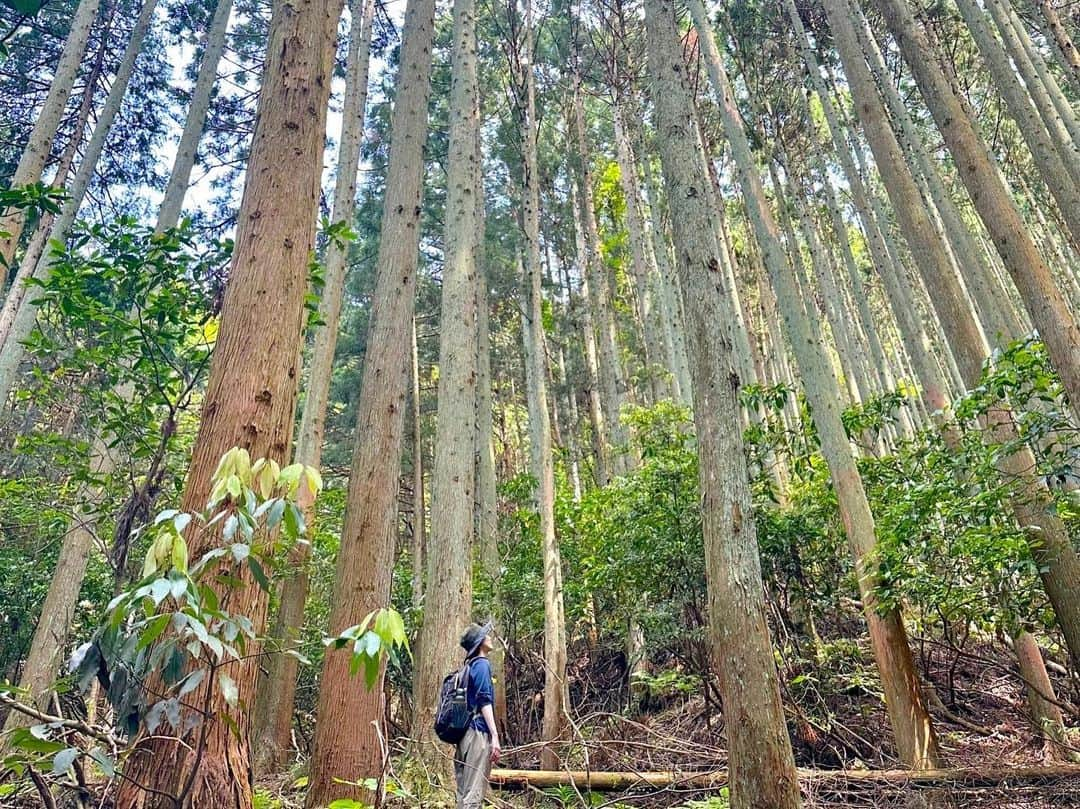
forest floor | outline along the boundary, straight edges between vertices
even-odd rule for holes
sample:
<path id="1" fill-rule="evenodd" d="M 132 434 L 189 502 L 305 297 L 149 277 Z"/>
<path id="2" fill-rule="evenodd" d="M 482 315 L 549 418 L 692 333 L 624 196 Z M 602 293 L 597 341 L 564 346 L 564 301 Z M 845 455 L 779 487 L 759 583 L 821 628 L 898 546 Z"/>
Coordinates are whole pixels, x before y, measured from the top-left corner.
<path id="1" fill-rule="evenodd" d="M 996 770 L 1059 764 L 1026 717 L 1023 686 L 1002 650 L 985 645 L 959 654 L 952 650 L 924 647 L 920 650 L 924 674 L 929 674 L 938 696 L 933 712 L 946 767 L 954 769 Z M 578 717 L 571 731 L 575 741 L 560 752 L 566 770 L 699 773 L 726 769 L 722 713 L 699 695 L 675 698 L 665 706 L 635 715 L 599 710 Z M 790 669 L 784 673 L 789 686 L 785 696 L 798 766 L 822 772 L 843 769 L 884 770 L 902 767 L 892 751 L 884 702 L 856 677 L 828 678 L 820 670 L 804 679 Z M 611 809 L 686 807 L 690 809 L 722 809 L 727 806 L 718 790 L 689 790 L 683 787 L 590 795 L 584 790 L 561 788 L 492 791 L 492 806 Z M 958 807 L 993 807 L 1001 809 L 1041 809 L 1045 807 L 1080 807 L 1080 776 L 1033 781 L 1007 780 L 996 786 L 954 786 L 952 792 Z M 829 778 L 802 781 L 804 806 L 837 809 L 917 807 L 926 787 L 847 781 Z M 453 809 L 453 797 L 428 788 L 428 780 L 407 758 L 394 756 L 395 793 L 387 804 L 404 809 Z M 539 745 L 525 744 L 506 748 L 499 767 L 539 770 Z M 267 780 L 263 788 L 287 809 L 300 806 L 302 796 L 285 776 Z M 1068 706 L 1077 704 L 1077 693 L 1056 676 L 1059 698 Z M 1071 710 L 1074 739 L 1080 739 L 1080 712 Z"/>

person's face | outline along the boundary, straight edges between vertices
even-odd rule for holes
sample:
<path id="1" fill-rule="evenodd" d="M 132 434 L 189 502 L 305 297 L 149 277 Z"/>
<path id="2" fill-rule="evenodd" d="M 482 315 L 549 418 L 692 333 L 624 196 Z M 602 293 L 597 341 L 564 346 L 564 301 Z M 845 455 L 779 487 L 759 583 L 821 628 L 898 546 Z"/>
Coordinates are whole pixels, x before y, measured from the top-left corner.
<path id="1" fill-rule="evenodd" d="M 481 647 L 484 652 L 490 652 L 493 648 L 493 638 L 490 634 L 485 636 L 481 644 Z"/>

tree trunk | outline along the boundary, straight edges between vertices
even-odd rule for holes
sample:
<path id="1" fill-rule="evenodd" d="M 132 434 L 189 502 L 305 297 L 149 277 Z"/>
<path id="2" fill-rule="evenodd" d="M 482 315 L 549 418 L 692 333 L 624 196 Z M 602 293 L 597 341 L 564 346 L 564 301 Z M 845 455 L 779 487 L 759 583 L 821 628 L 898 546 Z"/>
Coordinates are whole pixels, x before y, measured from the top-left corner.
<path id="1" fill-rule="evenodd" d="M 480 131 L 476 128 L 476 202 L 477 212 L 476 253 L 477 365 L 476 430 L 477 544 L 481 566 L 491 583 L 498 622 L 501 610 L 501 558 L 498 546 L 497 482 L 493 444 L 492 385 L 489 313 L 489 290 L 484 245 L 485 228 L 484 177 Z M 500 733 L 500 739 L 507 739 L 507 702 L 505 670 L 505 650 L 502 644 L 497 644 L 488 655 L 495 684 L 495 717 Z"/>
<path id="2" fill-rule="evenodd" d="M 1024 331 L 1008 308 L 1002 305 L 1007 295 L 1006 290 L 998 285 L 992 268 L 994 256 L 980 247 L 980 241 L 964 221 L 959 209 L 946 188 L 937 163 L 931 157 L 926 146 L 916 130 L 907 107 L 893 84 L 874 35 L 864 17 L 858 15 L 857 33 L 861 45 L 895 122 L 899 123 L 898 134 L 912 161 L 916 182 L 920 183 L 932 221 L 942 234 L 953 263 L 963 280 L 988 339 L 992 344 L 999 345 L 1016 337 Z"/>
<path id="3" fill-rule="evenodd" d="M 358 623 L 371 611 L 388 605 L 397 521 L 400 462 L 408 384 L 408 335 L 413 316 L 419 241 L 423 165 L 434 33 L 434 0 L 409 0 L 405 13 L 395 101 L 391 121 L 392 132 L 374 293 L 358 410 L 357 430 L 341 546 L 337 560 L 329 630 L 334 634 Z M 381 777 L 383 772 L 382 725 L 384 718 L 382 677 L 372 691 L 349 675 L 350 650 L 327 650 L 322 670 L 307 806 L 316 808 L 341 797 L 374 802 L 379 798 L 353 783 Z"/>
<path id="4" fill-rule="evenodd" d="M 923 205 L 874 85 L 856 41 L 848 5 L 842 0 L 827 0 L 830 23 L 860 118 L 895 211 L 913 253 L 921 257 L 918 266 L 929 291 L 931 302 L 952 348 L 965 384 L 973 387 L 980 377 L 983 362 L 989 350 L 956 277 L 950 270 L 949 256 Z M 1076 582 L 1080 580 L 1080 559 L 1071 546 L 1067 531 L 1045 491 L 1034 477 L 1035 460 L 1026 446 L 999 458 L 999 467 L 1006 476 L 1021 481 L 1021 493 L 1011 501 L 1017 522 L 1027 531 L 1033 555 L 1041 563 L 1043 581 L 1074 659 L 1080 659 L 1080 600 L 1075 593 Z M 1016 433 L 1009 410 L 1000 407 L 987 415 L 987 421 L 995 440 L 1014 442 Z"/>
<path id="5" fill-rule="evenodd" d="M 432 728 L 443 676 L 458 665 L 463 653 L 457 643 L 470 618 L 471 605 L 476 393 L 477 364 L 476 299 L 477 161 L 476 142 L 479 126 L 477 102 L 476 21 L 474 0 L 454 0 L 448 158 L 439 360 L 438 403 L 432 495 L 432 526 L 427 557 L 423 620 L 419 633 L 414 684 L 415 717 L 412 734 L 426 763 L 437 764 L 439 742 Z"/>
<path id="6" fill-rule="evenodd" d="M 71 21 L 71 25 L 45 100 L 15 169 L 8 182 L 8 187 L 15 188 L 39 182 L 52 148 L 72 88 L 82 66 L 91 31 L 98 16 L 101 0 L 80 0 Z M 25 222 L 25 211 L 15 210 L 0 216 L 0 232 L 7 232 L 9 236 L 0 236 L 0 269 L 11 265 Z M 81 130 L 75 128 L 76 138 Z"/>
<path id="7" fill-rule="evenodd" d="M 50 240 L 65 241 L 73 224 L 94 174 L 112 124 L 119 111 L 145 37 L 153 18 L 157 0 L 143 0 L 121 62 L 114 77 L 105 102 L 97 118 L 91 138 L 84 152 L 65 201 L 51 231 Z M 19 299 L 10 293 L 0 316 L 0 322 L 10 323 L 10 329 L 0 335 L 0 402 L 6 401 L 13 389 L 25 350 L 23 343 L 33 328 L 37 311 L 34 296 L 24 295 Z M 43 255 L 33 268 L 32 277 L 43 281 L 49 276 L 54 259 L 51 252 Z"/>
<path id="8" fill-rule="evenodd" d="M 598 369 L 602 407 L 607 441 L 615 451 L 611 455 L 611 471 L 618 475 L 628 471 L 626 448 L 627 436 L 620 420 L 620 413 L 625 400 L 625 386 L 617 342 L 617 335 L 609 277 L 601 259 L 600 242 L 594 210 L 593 183 L 579 78 L 575 78 L 575 90 L 573 100 L 573 127 L 575 142 L 575 160 L 581 220 L 586 248 L 583 279 L 588 279 L 588 293 L 585 303 L 591 309 L 599 355 Z"/>
<path id="9" fill-rule="evenodd" d="M 1068 68 L 1074 81 L 1080 81 L 1080 55 L 1065 26 L 1051 0 L 1036 0 L 1036 4 L 1039 8 L 1045 20 L 1046 26 L 1049 30 L 1065 64 Z"/>
<path id="10" fill-rule="evenodd" d="M 547 363 L 542 315 L 542 271 L 540 249 L 540 203 L 537 152 L 538 123 L 535 103 L 535 76 L 531 60 L 534 44 L 532 0 L 526 0 L 523 24 L 524 32 L 523 53 L 527 55 L 518 78 L 521 95 L 517 100 L 523 158 L 522 217 L 525 246 L 524 272 L 527 283 L 527 308 L 523 313 L 523 339 L 526 350 L 526 378 L 532 472 L 537 481 L 536 500 L 540 522 L 544 593 L 544 676 L 541 766 L 555 769 L 559 764 L 557 744 L 566 726 L 568 705 L 566 633 L 560 548 L 555 528 L 554 511 L 555 485 L 547 385 Z M 590 227 L 595 232 L 587 165 L 581 185 L 583 216 L 586 222 L 586 238 Z M 583 150 L 583 122 L 579 118 L 578 149 Z M 606 342 L 607 329 L 601 329 L 601 346 Z M 589 250 L 597 258 L 594 241 Z"/>
<path id="11" fill-rule="evenodd" d="M 1080 190 L 1065 162 L 1067 155 L 1056 150 L 1037 110 L 1032 106 L 1031 96 L 1021 84 L 1009 61 L 1008 54 L 994 35 L 985 16 L 974 0 L 957 0 L 957 5 L 974 39 L 997 89 L 1004 100 L 1033 158 L 1040 176 L 1052 194 L 1071 234 L 1074 245 L 1080 245 Z"/>
<path id="12" fill-rule="evenodd" d="M 973 127 L 970 116 L 938 65 L 924 33 L 917 25 L 905 0 L 875 0 L 914 74 L 923 96 L 954 159 L 962 179 L 1009 273 L 1012 277 L 1068 394 L 1074 414 L 1080 415 L 1080 328 L 1070 312 L 1048 266 L 1036 248 L 1007 190 L 1002 183 L 986 145 Z"/>
<path id="13" fill-rule="evenodd" d="M 1009 0 L 986 0 L 986 4 L 996 23 L 1006 48 L 1012 57 L 1053 139 L 1061 150 L 1062 158 L 1075 181 L 1080 185 L 1080 125 L 1074 108 L 1062 92 L 1041 54 L 1034 45 L 1025 25 L 1019 18 Z"/>
<path id="14" fill-rule="evenodd" d="M 188 511 L 200 510 L 208 498 L 211 478 L 221 456 L 233 446 L 242 446 L 254 458 L 267 457 L 286 464 L 290 454 L 297 394 L 299 347 L 303 332 L 309 256 L 314 244 L 314 228 L 319 196 L 327 108 L 339 6 L 326 0 L 313 1 L 296 6 L 278 5 L 271 21 L 267 63 L 238 222 L 235 250 L 199 428 L 182 503 Z M 207 683 L 212 724 L 190 796 L 190 805 L 209 808 L 249 809 L 252 805 L 248 710 L 230 707 L 214 683 Z M 140 788 L 142 784 L 174 795 L 196 761 L 192 741 L 197 729 L 181 740 L 158 736 L 143 741 L 128 759 L 125 769 L 128 776 L 118 790 L 117 806 L 123 809 L 174 809 L 172 800 Z M 259 633 L 265 622 L 268 596 L 244 567 L 233 571 L 241 584 L 219 593 L 224 608 L 248 616 Z M 239 693 L 239 706 L 253 704 L 259 658 L 249 657 L 231 670 Z M 191 558 L 196 559 L 222 542 L 216 530 L 202 530 L 188 537 Z M 228 715 L 239 731 L 238 735 L 216 716 Z M 201 689 L 191 699 L 201 705 Z"/>
<path id="15" fill-rule="evenodd" d="M 315 330 L 299 432 L 294 453 L 294 461 L 318 468 L 321 464 L 324 430 L 345 280 L 347 249 L 332 239 L 326 250 L 325 285 L 319 306 L 320 324 Z M 344 104 L 331 220 L 351 224 L 355 208 L 356 182 L 366 103 L 370 45 L 374 0 L 350 0 L 351 23 Z M 274 654 L 266 660 L 266 675 L 260 680 L 258 709 L 254 718 L 255 766 L 256 772 L 272 772 L 284 768 L 288 763 L 299 660 L 291 654 Z M 301 543 L 294 550 L 288 575 L 282 585 L 280 603 L 268 635 L 274 645 L 284 649 L 295 647 L 302 624 L 309 583 L 307 570 L 310 545 Z M 168 209 L 178 214 L 182 205 L 178 202 Z M 314 513 L 306 514 L 308 525 L 314 526 Z M 160 218 L 167 216 L 164 204 Z M 232 0 L 218 0 L 226 5 Z"/>
<path id="16" fill-rule="evenodd" d="M 590 260 L 590 248 L 585 238 L 582 221 L 582 212 L 575 183 L 571 181 L 570 186 L 572 214 L 574 220 L 575 242 L 581 273 L 581 288 L 580 307 L 586 370 L 588 375 L 588 389 L 589 411 L 594 449 L 596 483 L 601 486 L 607 485 L 611 476 L 611 464 L 604 408 L 601 398 L 596 342 L 588 277 L 590 273 L 587 267 Z"/>
<path id="17" fill-rule="evenodd" d="M 1069 739 L 1065 728 L 1061 709 L 1054 701 L 1056 696 L 1036 639 L 1030 632 L 1021 630 L 1013 637 L 1013 648 L 1017 658 L 1020 674 L 1024 681 L 1030 716 L 1039 734 L 1046 737 L 1049 757 L 1056 760 L 1076 762 L 1079 758 L 1075 752 L 1070 750 Z"/>
<path id="18" fill-rule="evenodd" d="M 617 159 L 620 171 L 620 182 L 626 206 L 626 222 L 631 250 L 630 262 L 638 306 L 638 317 L 641 321 L 646 370 L 652 401 L 658 401 L 670 394 L 663 380 L 665 373 L 659 362 L 664 355 L 663 341 L 655 315 L 652 291 L 657 273 L 654 255 L 648 249 L 636 162 L 631 140 L 627 131 L 624 111 L 617 102 L 613 108 Z"/>
<path id="19" fill-rule="evenodd" d="M 766 617 L 745 456 L 742 448 L 735 359 L 729 333 L 719 325 L 727 306 L 722 297 L 730 294 L 725 275 L 720 271 L 719 248 L 710 222 L 708 177 L 675 23 L 675 10 L 670 0 L 645 0 L 645 14 L 649 72 L 664 179 L 670 204 L 691 361 L 696 429 L 698 440 L 712 658 L 720 679 L 732 769 L 731 799 L 734 808 L 786 809 L 801 806 L 790 740 L 787 734 Z"/>
<path id="20" fill-rule="evenodd" d="M 914 768 L 936 767 L 940 757 L 932 724 L 923 699 L 899 611 L 879 612 L 875 596 L 874 549 L 876 543 L 874 521 L 838 409 L 840 398 L 836 379 L 826 365 L 820 343 L 816 343 L 811 336 L 806 312 L 800 305 L 791 267 L 784 264 L 776 227 L 722 63 L 701 0 L 689 0 L 702 45 L 712 53 L 705 59 L 720 103 L 721 118 L 731 146 L 750 219 L 780 306 L 821 442 L 822 453 L 830 469 L 845 530 L 854 560 L 863 607 L 892 725 L 901 759 Z"/>
<path id="21" fill-rule="evenodd" d="M 656 187 L 654 173 L 651 169 L 646 174 L 650 200 L 649 209 L 653 217 L 652 247 L 658 274 L 660 296 L 663 312 L 664 336 L 669 368 L 673 370 L 673 388 L 677 400 L 689 407 L 692 399 L 692 386 L 686 350 L 685 331 L 676 271 L 673 265 L 669 244 L 669 218 L 661 202 L 659 191 Z"/>
<path id="22" fill-rule="evenodd" d="M 427 547 L 428 549 L 426 515 L 425 472 L 422 429 L 420 376 L 416 321 L 414 317 L 410 329 L 411 345 L 409 412 L 409 423 L 411 444 L 413 487 L 413 532 L 411 550 L 412 569 L 411 602 L 415 609 L 422 608 L 425 589 Z"/>
<path id="23" fill-rule="evenodd" d="M 27 283 L 37 266 L 45 250 L 55 222 L 55 215 L 46 212 L 40 219 L 18 264 L 17 271 L 14 277 L 0 313 L 0 344 L 10 331 L 15 317 L 28 290 Z M 87 77 L 72 128 L 72 135 L 59 159 L 51 184 L 53 188 L 62 189 L 65 185 L 84 138 L 88 121 L 93 110 L 95 92 L 102 73 L 107 52 L 108 37 L 103 35 Z M 6 268 L 0 268 L 0 275 L 6 278 Z M 0 229 L 7 226 L 0 224 Z"/>
<path id="24" fill-rule="evenodd" d="M 212 96 L 212 91 L 217 79 L 219 64 L 225 49 L 228 25 L 231 14 L 233 0 L 218 0 L 212 19 L 205 35 L 202 55 L 196 80 L 193 88 L 184 127 L 178 144 L 172 168 L 159 211 L 156 229 L 159 233 L 176 226 L 179 221 L 206 120 Z"/>

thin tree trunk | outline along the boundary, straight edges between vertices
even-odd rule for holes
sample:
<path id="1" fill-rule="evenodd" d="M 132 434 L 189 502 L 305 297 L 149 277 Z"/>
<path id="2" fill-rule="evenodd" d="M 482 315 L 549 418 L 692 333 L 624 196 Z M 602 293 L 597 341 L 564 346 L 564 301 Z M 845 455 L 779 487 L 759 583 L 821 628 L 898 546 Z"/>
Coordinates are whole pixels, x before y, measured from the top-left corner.
<path id="1" fill-rule="evenodd" d="M 182 504 L 190 512 L 205 507 L 214 470 L 223 454 L 235 445 L 245 448 L 253 458 L 268 457 L 284 464 L 289 458 L 293 430 L 309 256 L 313 246 L 336 29 L 340 8 L 335 2 L 314 1 L 296 6 L 278 6 L 271 20 L 267 64 L 238 221 L 236 243 L 208 385 Z M 205 683 L 191 696 L 194 704 L 202 704 L 202 688 L 209 689 L 210 726 L 189 801 L 202 809 L 252 809 L 248 710 L 229 706 L 215 683 Z M 173 800 L 142 789 L 142 784 L 174 796 L 195 763 L 194 730 L 179 740 L 160 735 L 147 739 L 129 756 L 116 802 L 120 809 L 174 809 Z M 265 624 L 268 596 L 244 567 L 233 571 L 240 584 L 219 593 L 224 609 L 247 616 L 260 634 Z M 251 656 L 229 670 L 237 686 L 240 707 L 254 701 L 258 656 Z M 187 542 L 195 560 L 222 542 L 216 530 L 193 531 Z M 236 734 L 218 715 L 228 716 Z"/>
<path id="2" fill-rule="evenodd" d="M 17 270 L 0 313 L 0 344 L 11 330 L 16 315 L 28 290 L 27 283 L 45 250 L 55 222 L 55 215 L 46 212 L 40 219 L 18 264 Z M 56 170 L 50 184 L 53 188 L 62 189 L 65 185 L 84 138 L 88 121 L 93 109 L 94 96 L 104 65 L 108 42 L 104 31 L 92 66 L 86 80 L 73 126 L 73 133 L 60 157 Z M 6 276 L 6 270 L 0 267 L 0 275 Z"/>
<path id="3" fill-rule="evenodd" d="M 358 412 L 356 437 L 342 539 L 337 561 L 329 629 L 333 634 L 358 623 L 372 610 L 385 607 L 389 602 L 405 409 L 408 390 L 408 335 L 413 316 L 418 256 L 423 164 L 434 35 L 434 0 L 409 0 L 403 24 L 396 94 L 391 121 L 392 132 L 374 293 Z M 319 807 L 341 797 L 377 802 L 378 797 L 355 783 L 383 775 L 382 725 L 384 720 L 382 676 L 373 690 L 349 675 L 350 650 L 327 650 L 323 663 L 307 807 Z"/>
<path id="4" fill-rule="evenodd" d="M 648 63 L 660 153 L 671 214 L 692 365 L 695 423 L 698 440 L 712 658 L 720 679 L 727 725 L 730 761 L 737 776 L 731 782 L 732 805 L 738 809 L 793 809 L 801 803 L 792 752 L 783 716 L 776 670 L 766 619 L 748 477 L 742 444 L 734 357 L 729 335 L 720 323 L 727 306 L 722 297 L 731 294 L 719 263 L 719 252 L 708 209 L 711 192 L 675 23 L 675 10 L 670 0 L 645 0 Z"/>
<path id="5" fill-rule="evenodd" d="M 518 102 L 523 157 L 522 216 L 525 246 L 524 273 L 527 280 L 527 310 L 523 312 L 523 336 L 526 349 L 526 373 L 532 471 L 537 480 L 536 503 L 539 512 L 544 592 L 544 672 L 541 767 L 555 769 L 559 763 L 557 744 L 566 726 L 569 699 L 566 675 L 567 655 L 561 555 L 554 520 L 555 485 L 547 385 L 547 363 L 542 316 L 542 271 L 540 251 L 540 205 L 537 142 L 539 126 L 536 115 L 535 78 L 531 57 L 534 46 L 534 22 L 532 1 L 526 0 L 523 23 L 524 33 L 523 52 L 528 55 L 518 79 L 521 93 Z M 584 166 L 581 192 L 587 239 L 590 227 L 595 233 L 587 166 Z M 584 158 L 582 122 L 579 120 L 578 146 Z M 601 329 L 601 345 L 606 344 L 607 329 Z"/>
<path id="6" fill-rule="evenodd" d="M 432 731 L 442 677 L 456 666 L 462 655 L 457 642 L 471 615 L 472 559 L 477 358 L 476 305 L 477 156 L 478 104 L 475 0 L 454 0 L 447 182 L 440 330 L 438 401 L 432 498 L 432 526 L 427 557 L 423 621 L 419 632 L 414 685 L 415 717 L 412 734 L 426 762 L 436 763 L 438 740 Z"/>
<path id="7" fill-rule="evenodd" d="M 413 532 L 411 550 L 412 569 L 411 602 L 414 608 L 418 609 L 422 606 L 425 591 L 427 546 L 426 501 L 424 480 L 425 474 L 421 411 L 420 373 L 416 321 L 414 317 L 411 327 L 410 391 L 409 402 L 409 423 L 411 447 L 414 506 L 413 511 Z"/>
<path id="8" fill-rule="evenodd" d="M 954 159 L 962 179 L 1009 273 L 1013 279 L 1035 326 L 1038 330 L 1069 397 L 1074 414 L 1080 415 L 1080 328 L 1070 312 L 1047 264 L 1037 250 L 1007 190 L 1002 183 L 986 145 L 976 131 L 969 115 L 935 60 L 929 44 L 904 0 L 875 0 L 914 74 L 923 96 Z M 1080 644 L 1080 629 L 1078 625 L 1076 641 Z"/>
<path id="9" fill-rule="evenodd" d="M 307 378 L 303 410 L 293 459 L 317 469 L 321 464 L 325 422 L 344 286 L 347 249 L 332 239 L 326 250 L 325 285 L 319 306 L 320 324 L 316 329 Z M 335 188 L 331 218 L 334 223 L 352 223 L 355 208 L 356 180 L 363 130 L 374 0 L 350 0 L 351 23 L 345 92 Z M 291 654 L 274 654 L 266 662 L 266 674 L 259 682 L 259 707 L 255 717 L 255 768 L 259 773 L 281 770 L 288 763 L 299 661 Z M 310 544 L 299 544 L 293 552 L 289 573 L 282 586 L 279 606 L 269 633 L 272 644 L 284 649 L 296 646 L 303 619 L 309 584 L 308 568 Z M 180 212 L 182 199 L 161 212 L 159 221 Z M 307 514 L 307 523 L 314 526 L 314 513 Z M 227 6 L 231 0 L 218 0 Z M 186 189 L 187 177 L 180 188 Z"/>
<path id="10" fill-rule="evenodd" d="M 946 188 L 937 162 L 932 159 L 925 144 L 917 132 L 907 107 L 893 84 L 875 37 L 864 17 L 858 15 L 857 36 L 894 119 L 899 125 L 898 134 L 913 163 L 915 179 L 920 183 L 932 220 L 944 237 L 946 247 L 972 299 L 981 324 L 990 343 L 999 344 L 1015 338 L 1023 329 L 998 303 L 1007 296 L 1006 290 L 995 285 L 996 276 L 991 268 L 994 263 L 993 255 L 980 247 L 980 241 L 963 219 L 959 208 Z"/>
<path id="11" fill-rule="evenodd" d="M 54 223 L 49 240 L 63 241 L 67 238 L 94 174 L 112 124 L 119 111 L 145 37 L 153 18 L 157 0 L 144 0 L 133 28 L 121 62 L 113 79 L 109 92 L 68 192 L 68 197 Z M 15 385 L 20 363 L 25 353 L 23 342 L 30 334 L 36 318 L 35 296 L 23 295 L 17 303 L 10 294 L 0 317 L 0 322 L 10 322 L 10 329 L 0 335 L 0 402 L 6 401 Z M 48 278 L 54 261 L 52 253 L 45 253 L 36 263 L 31 277 L 41 280 Z"/>
<path id="12" fill-rule="evenodd" d="M 637 170 L 637 165 L 630 136 L 627 131 L 624 111 L 617 102 L 613 107 L 615 126 L 616 152 L 620 173 L 620 182 L 626 206 L 626 220 L 631 250 L 630 262 L 638 306 L 638 317 L 641 321 L 646 370 L 651 396 L 654 402 L 663 399 L 669 392 L 665 387 L 662 367 L 657 367 L 664 354 L 663 341 L 654 312 L 653 281 L 657 273 L 654 256 L 648 249 Z"/>
<path id="13" fill-rule="evenodd" d="M 71 25 L 45 100 L 39 112 L 15 170 L 8 183 L 8 187 L 15 188 L 39 182 L 52 148 L 70 94 L 83 62 L 91 31 L 98 16 L 101 0 L 80 0 L 71 21 Z M 0 269 L 11 265 L 25 222 L 25 211 L 13 210 L 0 217 L 0 233 L 10 234 L 0 237 Z M 74 138 L 78 139 L 81 131 L 76 125 Z"/>
<path id="14" fill-rule="evenodd" d="M 856 41 L 849 8 L 844 0 L 826 0 L 829 19 L 859 115 L 894 208 L 913 253 L 921 256 L 918 265 L 930 293 L 931 301 L 959 365 L 964 384 L 974 387 L 981 375 L 982 363 L 990 351 L 955 275 L 948 271 L 950 261 L 941 239 L 923 207 L 916 185 L 904 160 Z M 1080 581 L 1080 559 L 1072 547 L 1066 530 L 1046 492 L 1034 477 L 1035 462 L 1029 449 L 1023 446 L 999 459 L 999 467 L 1005 476 L 1021 481 L 1021 493 L 1011 501 L 1015 517 L 1028 534 L 1033 555 L 1040 563 L 1043 582 L 1074 659 L 1080 659 L 1080 599 L 1075 596 L 1076 581 Z M 1013 444 L 1017 434 L 1008 409 L 998 407 L 987 414 L 986 421 L 994 440 Z"/>
<path id="15" fill-rule="evenodd" d="M 940 758 L 935 733 L 921 693 L 902 619 L 897 610 L 880 613 L 875 594 L 874 550 L 876 544 L 874 520 L 838 410 L 839 393 L 836 379 L 825 364 L 820 344 L 813 342 L 805 310 L 801 307 L 791 267 L 783 262 L 777 231 L 733 96 L 701 0 L 688 0 L 701 41 L 709 52 L 706 61 L 720 105 L 721 116 L 734 156 L 750 220 L 781 308 L 820 438 L 823 455 L 829 467 L 856 570 L 863 607 L 897 745 L 902 760 L 913 768 L 937 767 Z"/>
<path id="16" fill-rule="evenodd" d="M 179 221 L 206 120 L 212 96 L 212 91 L 217 79 L 219 64 L 225 49 L 228 25 L 231 14 L 233 0 L 218 0 L 213 16 L 205 36 L 203 50 L 196 81 L 193 87 L 186 120 L 177 148 L 172 168 L 159 211 L 156 229 L 159 233 L 176 226 Z"/>
<path id="17" fill-rule="evenodd" d="M 1032 42 L 1026 27 L 1016 14 L 1009 0 L 986 0 L 987 7 L 995 21 L 1003 41 L 1023 79 L 1053 139 L 1057 144 L 1067 168 L 1073 173 L 1073 179 L 1080 183 L 1080 125 L 1075 110 L 1063 93 L 1041 55 Z"/>
<path id="18" fill-rule="evenodd" d="M 1056 201 L 1075 244 L 1080 246 L 1080 190 L 1065 162 L 1067 156 L 1056 149 L 1038 112 L 1032 105 L 1030 93 L 1022 86 L 1009 61 L 1008 54 L 994 35 L 985 16 L 974 0 L 957 0 L 957 5 L 974 39 L 997 89 L 1004 100 L 1033 158 L 1039 174 Z"/>
<path id="19" fill-rule="evenodd" d="M 1048 752 L 1052 758 L 1062 761 L 1077 761 L 1080 756 L 1070 750 L 1069 739 L 1065 728 L 1061 709 L 1054 701 L 1056 696 L 1036 639 L 1030 632 L 1021 630 L 1013 637 L 1013 648 L 1017 658 L 1020 674 L 1025 683 L 1030 717 L 1038 732 L 1047 740 Z"/>
<path id="20" fill-rule="evenodd" d="M 602 487 L 610 481 L 611 473 L 610 451 L 608 446 L 606 421 L 604 417 L 604 405 L 601 398 L 596 342 L 588 277 L 590 273 L 587 267 L 590 260 L 590 248 L 585 238 L 581 211 L 576 184 L 571 180 L 570 188 L 575 234 L 575 243 L 581 271 L 581 292 L 580 305 L 585 361 L 588 378 L 589 413 L 594 447 L 596 482 Z"/>
<path id="21" fill-rule="evenodd" d="M 1070 72 L 1074 82 L 1080 82 L 1080 54 L 1052 1 L 1053 0 L 1036 0 L 1036 4 L 1045 18 L 1046 26 L 1050 32 L 1058 50 Z"/>
<path id="22" fill-rule="evenodd" d="M 602 262 L 600 252 L 600 242 L 595 215 L 590 158 L 579 79 L 575 78 L 575 90 L 573 100 L 573 122 L 576 154 L 578 194 L 580 212 L 586 250 L 584 268 L 589 287 L 586 305 L 591 308 L 598 349 L 598 371 L 607 441 L 616 450 L 611 455 L 611 471 L 621 475 L 628 470 L 626 447 L 627 436 L 620 420 L 620 413 L 625 400 L 625 387 L 618 348 L 611 289 L 607 271 Z"/>

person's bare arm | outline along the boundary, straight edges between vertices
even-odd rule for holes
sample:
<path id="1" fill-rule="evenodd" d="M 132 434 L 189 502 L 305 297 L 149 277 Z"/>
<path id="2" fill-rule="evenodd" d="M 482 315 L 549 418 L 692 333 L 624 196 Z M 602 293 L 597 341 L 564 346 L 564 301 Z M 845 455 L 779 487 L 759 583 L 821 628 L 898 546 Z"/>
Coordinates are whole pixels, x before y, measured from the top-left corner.
<path id="1" fill-rule="evenodd" d="M 491 752 L 491 759 L 493 763 L 498 763 L 501 753 L 501 749 L 497 726 L 495 719 L 492 705 L 488 704 L 481 707 L 481 714 L 491 734 L 491 741 L 492 745 Z"/>

